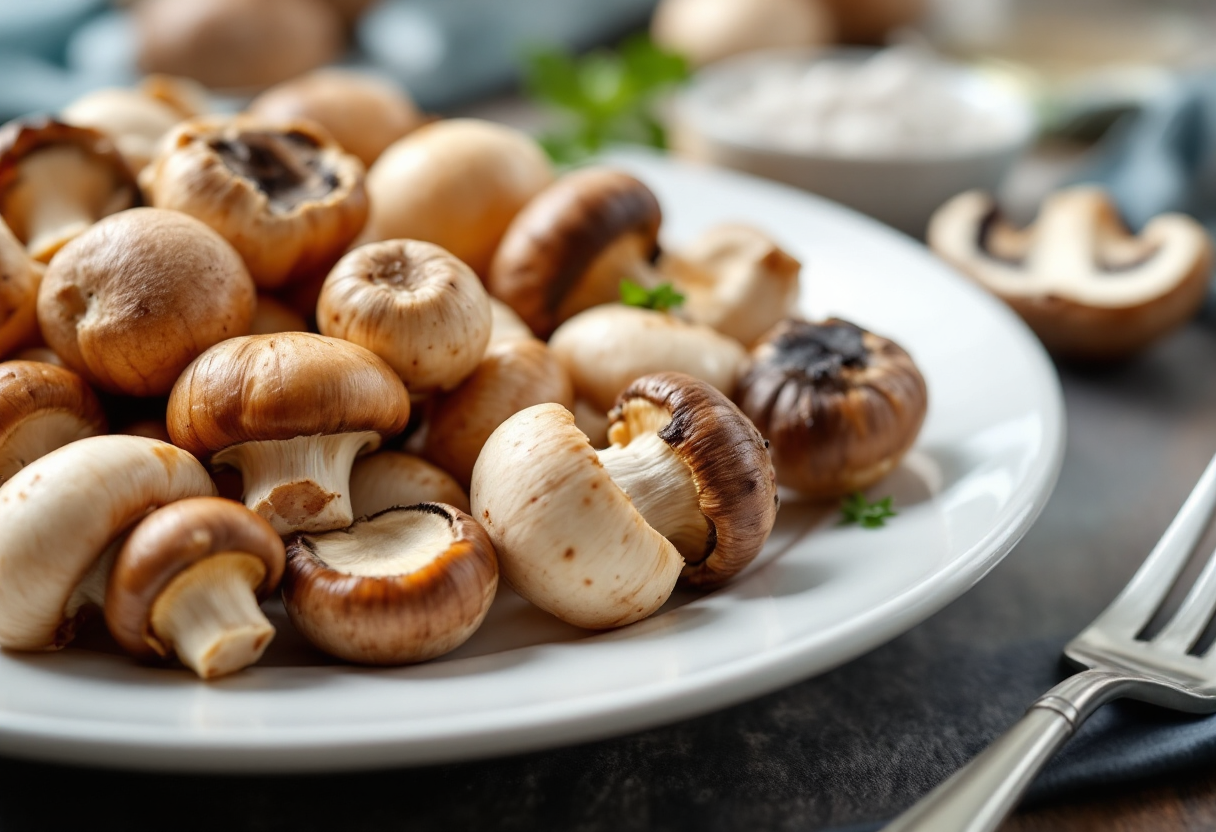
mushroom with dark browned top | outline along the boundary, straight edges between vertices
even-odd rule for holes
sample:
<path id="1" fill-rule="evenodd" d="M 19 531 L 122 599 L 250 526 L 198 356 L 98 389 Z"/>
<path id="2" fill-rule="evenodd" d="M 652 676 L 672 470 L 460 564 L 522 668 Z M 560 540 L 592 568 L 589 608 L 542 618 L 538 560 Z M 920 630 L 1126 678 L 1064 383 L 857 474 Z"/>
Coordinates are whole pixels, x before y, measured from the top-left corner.
<path id="1" fill-rule="evenodd" d="M 60 447 L 76 440 L 106 433 L 107 423 L 100 402 L 84 380 L 71 371 L 43 362 L 15 360 L 0 363 L 0 484 L 31 462 Z"/>

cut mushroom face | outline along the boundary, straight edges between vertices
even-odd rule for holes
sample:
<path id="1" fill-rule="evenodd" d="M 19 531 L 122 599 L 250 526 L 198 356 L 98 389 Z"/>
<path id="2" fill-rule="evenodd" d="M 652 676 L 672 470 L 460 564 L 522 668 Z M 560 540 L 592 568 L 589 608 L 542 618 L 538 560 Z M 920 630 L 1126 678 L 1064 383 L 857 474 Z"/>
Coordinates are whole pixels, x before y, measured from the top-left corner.
<path id="1" fill-rule="evenodd" d="M 927 392 L 924 380 L 910 356 L 895 343 L 844 321 L 831 319 L 818 324 L 797 320 L 783 321 L 753 349 L 753 364 L 740 383 L 737 399 L 741 407 L 772 444 L 772 455 L 780 484 L 818 499 L 833 499 L 867 488 L 893 470 L 914 442 L 927 411 Z"/>
<path id="2" fill-rule="evenodd" d="M 357 460 L 352 469 L 350 479 L 350 495 L 353 512 L 356 517 L 366 517 L 396 506 L 410 506 L 425 502 L 445 503 L 465 512 L 469 511 L 468 497 L 458 482 L 444 470 L 416 456 L 395 451 L 380 451 Z"/>
<path id="3" fill-rule="evenodd" d="M 724 225 L 709 229 L 689 245 L 674 252 L 665 251 L 659 263 L 660 270 L 686 298 L 683 310 L 691 321 L 709 326 L 749 346 L 793 310 L 798 298 L 800 262 L 784 251 L 763 232 L 746 225 Z"/>
<path id="4" fill-rule="evenodd" d="M 43 271 L 42 265 L 33 260 L 2 219 L 0 219 L 0 359 L 37 335 L 36 303 L 38 291 Z"/>
<path id="5" fill-rule="evenodd" d="M 555 332 L 549 342 L 550 350 L 571 376 L 577 395 L 602 412 L 610 410 L 618 394 L 633 380 L 655 372 L 672 371 L 685 373 L 708 382 L 728 396 L 733 394 L 737 378 L 747 363 L 747 352 L 738 342 L 706 326 L 691 324 L 664 313 L 609 303 L 589 310 L 570 319 Z"/>
<path id="6" fill-rule="evenodd" d="M 21 650 L 55 650 L 71 641 L 80 613 L 89 606 L 103 604 L 108 570 L 106 559 L 116 552 L 115 542 L 135 521 L 162 505 L 190 497 L 214 495 L 214 487 L 205 469 L 187 452 L 166 443 L 140 437 L 114 435 L 90 437 L 69 444 L 26 465 L 0 487 L 0 607 L 0 647 Z"/>
<path id="7" fill-rule="evenodd" d="M 212 496 L 179 501 L 151 513 L 136 526 L 123 544 L 111 570 L 104 607 L 107 626 L 118 643 L 132 655 L 143 658 L 175 656 L 204 679 L 230 674 L 257 661 L 274 635 L 274 629 L 260 609 L 258 603 L 277 588 L 284 569 L 285 553 L 282 541 L 267 522 L 239 504 Z"/>
<path id="8" fill-rule="evenodd" d="M 454 388 L 478 366 L 490 337 L 491 317 L 489 299 L 479 279 L 468 266 L 437 245 L 415 240 L 397 240 L 363 245 L 342 258 L 327 278 L 317 305 L 317 323 L 321 333 L 360 344 L 383 358 L 400 376 L 412 394 L 422 394 Z"/>
<path id="9" fill-rule="evenodd" d="M 368 211 L 363 165 L 317 126 L 303 121 L 280 125 L 240 116 L 196 119 L 179 125 L 165 139 L 160 153 L 140 176 L 151 204 L 193 215 L 217 231 L 237 249 L 259 288 L 274 289 L 327 272 L 363 227 Z"/>
<path id="10" fill-rule="evenodd" d="M 1192 317 L 1206 295 L 1212 260 L 1212 243 L 1202 225 L 1182 214 L 1164 214 L 1152 219 L 1139 235 L 1130 234 L 1107 197 L 1099 188 L 1083 186 L 1060 191 L 1047 198 L 1034 225 L 1021 230 L 1006 224 L 992 198 L 976 190 L 954 198 L 933 215 L 927 237 L 934 251 L 1011 305 L 1021 315 L 1052 352 L 1058 356 L 1093 359 L 1119 358 L 1142 348 Z"/>
<path id="11" fill-rule="evenodd" d="M 46 363 L 16 360 L 0 363 L 0 484 L 26 465 L 54 450 L 76 440 L 106 432 L 106 420 L 99 401 L 87 384 L 77 375 L 69 371 Z"/>
<path id="12" fill-rule="evenodd" d="M 474 372 L 456 389 L 435 399 L 430 409 L 428 433 L 425 442 L 425 455 L 465 485 L 469 484 L 475 462 L 490 434 L 511 415 L 527 407 L 546 402 L 555 402 L 569 409 L 574 407 L 574 392 L 568 373 L 541 341 L 532 338 L 500 342 L 491 346 Z"/>
<path id="13" fill-rule="evenodd" d="M 166 395 L 185 366 L 212 344 L 248 332 L 255 305 L 255 289 L 241 258 L 221 236 L 196 219 L 171 211 L 141 207 L 103 219 L 62 249 L 49 267 L 39 290 L 38 316 L 44 338 L 69 367 L 103 390 L 133 396 Z"/>
<path id="14" fill-rule="evenodd" d="M 269 521 L 281 536 L 296 531 L 321 531 L 348 526 L 353 518 L 348 492 L 351 466 L 357 454 L 377 448 L 383 438 L 400 432 L 408 421 L 410 406 L 407 390 L 389 366 L 368 350 L 345 341 L 306 333 L 283 333 L 230 339 L 210 349 L 189 365 L 173 388 L 168 405 L 168 429 L 175 443 L 202 458 L 210 456 L 214 464 L 235 467 L 243 473 L 245 505 Z"/>
<path id="15" fill-rule="evenodd" d="M 448 119 L 423 126 L 387 148 L 368 173 L 367 187 L 372 208 L 363 242 L 396 239 L 425 240 L 445 248 L 483 277 L 488 270 L 490 261 L 509 223 L 523 205 L 552 181 L 554 173 L 542 148 L 527 134 L 499 124 L 472 119 Z"/>
<path id="16" fill-rule="evenodd" d="M 423 661 L 447 653 L 466 641 L 483 621 L 497 589 L 498 570 L 494 549 L 486 533 L 466 514 L 443 504 L 425 503 L 413 506 L 393 508 L 361 520 L 348 529 L 315 535 L 300 535 L 289 541 L 287 571 L 283 586 L 283 601 L 294 626 L 321 650 L 348 661 L 367 664 L 392 665 Z"/>
<path id="17" fill-rule="evenodd" d="M 140 193 L 132 174 L 110 138 L 98 130 L 69 125 L 47 117 L 12 121 L 0 128 L 0 216 L 34 259 L 46 263 L 65 244 L 101 218 L 140 204 Z"/>
<path id="18" fill-rule="evenodd" d="M 516 311 L 538 337 L 547 338 L 559 324 L 579 312 L 618 299 L 620 280 L 627 278 L 645 286 L 659 282 L 650 263 L 657 254 L 657 236 L 662 214 L 653 193 L 637 179 L 616 170 L 590 168 L 568 173 L 528 203 L 510 225 L 494 257 L 486 283 L 491 293 Z"/>

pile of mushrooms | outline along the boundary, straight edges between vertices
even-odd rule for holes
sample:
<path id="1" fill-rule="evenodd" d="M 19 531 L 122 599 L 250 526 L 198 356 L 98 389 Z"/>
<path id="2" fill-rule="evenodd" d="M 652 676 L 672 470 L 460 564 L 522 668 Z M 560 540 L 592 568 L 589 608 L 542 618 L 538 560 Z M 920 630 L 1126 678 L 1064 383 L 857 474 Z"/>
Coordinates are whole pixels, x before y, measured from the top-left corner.
<path id="1" fill-rule="evenodd" d="M 134 660 L 182 666 L 209 680 L 255 665 L 276 634 L 262 603 L 278 594 L 294 627 L 320 651 L 345 661 L 376 665 L 425 661 L 454 650 L 482 625 L 502 577 L 536 606 L 591 630 L 623 626 L 659 611 L 678 582 L 709 589 L 730 580 L 755 559 L 774 527 L 780 482 L 825 497 L 816 476 L 860 488 L 891 468 L 915 436 L 920 416 L 891 427 L 889 414 L 844 417 L 887 439 L 820 438 L 831 395 L 785 391 L 797 374 L 838 385 L 846 376 L 881 398 L 925 393 L 906 354 L 874 335 L 824 341 L 840 354 L 828 359 L 790 334 L 801 264 L 756 228 L 720 225 L 683 248 L 660 249 L 662 211 L 647 185 L 619 170 L 589 168 L 557 176 L 536 141 L 510 128 L 470 119 L 426 122 L 403 91 L 352 72 L 322 71 L 272 88 L 238 115 L 214 115 L 195 86 L 168 77 L 90 95 L 54 119 L 23 119 L 0 128 L 0 529 L 0 648 L 56 651 L 82 626 L 101 625 Z M 831 473 L 840 445 L 865 476 Z M 170 4 L 148 4 L 148 15 L 170 15 Z M 630 284 L 645 302 L 620 298 Z"/>

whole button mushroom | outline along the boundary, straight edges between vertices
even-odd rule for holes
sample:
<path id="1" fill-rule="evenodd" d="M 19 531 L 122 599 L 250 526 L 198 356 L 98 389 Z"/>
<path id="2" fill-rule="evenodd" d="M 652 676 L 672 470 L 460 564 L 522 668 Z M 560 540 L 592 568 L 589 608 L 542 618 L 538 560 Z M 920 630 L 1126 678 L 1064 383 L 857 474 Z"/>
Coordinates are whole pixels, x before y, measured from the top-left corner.
<path id="1" fill-rule="evenodd" d="M 280 122 L 307 119 L 317 123 L 327 130 L 346 151 L 355 155 L 368 167 L 393 143 L 422 125 L 426 120 L 406 93 L 387 79 L 370 74 L 335 68 L 324 68 L 293 78 L 262 93 L 249 104 L 248 113 L 267 121 Z"/>
<path id="2" fill-rule="evenodd" d="M 450 474 L 433 464 L 413 455 L 396 451 L 386 450 L 365 456 L 355 461 L 350 476 L 350 498 L 354 517 L 369 516 L 395 506 L 409 506 L 425 502 L 445 503 L 467 513 L 469 509 L 468 497 L 462 487 Z"/>
<path id="3" fill-rule="evenodd" d="M 655 283 L 651 261 L 657 253 L 661 210 L 653 193 L 636 178 L 614 169 L 588 168 L 566 174 L 527 204 L 511 223 L 496 253 L 486 281 L 491 293 L 518 313 L 538 337 L 547 338 L 559 324 L 581 311 L 618 299 L 620 281 L 625 277 L 637 283 Z"/>
<path id="4" fill-rule="evenodd" d="M 276 632 L 258 605 L 278 587 L 285 565 L 284 543 L 266 521 L 236 502 L 214 497 L 199 497 L 176 502 L 152 512 L 137 525 L 124 542 L 114 562 L 106 592 L 104 611 L 108 629 L 120 646 L 138 658 L 175 656 L 201 678 L 208 679 L 233 673 L 257 661 Z"/>
<path id="5" fill-rule="evenodd" d="M 74 126 L 49 118 L 38 117 L 12 121 L 0 128 L 0 216 L 34 259 L 46 264 L 61 247 L 101 218 L 140 204 L 140 193 L 132 173 L 108 136 L 92 128 Z"/>
<path id="6" fill-rule="evenodd" d="M 491 323 L 490 301 L 479 279 L 466 264 L 435 244 L 414 240 L 394 240 L 363 245 L 344 256 L 327 277 L 317 304 L 317 323 L 321 333 L 362 345 L 384 359 L 398 374 L 413 395 L 453 389 L 476 368 L 489 342 Z"/>
<path id="7" fill-rule="evenodd" d="M 163 140 L 160 152 L 139 177 L 151 204 L 197 217 L 222 235 L 241 255 L 259 289 L 275 289 L 328 272 L 363 227 L 368 213 L 362 162 L 346 152 L 320 127 L 304 120 L 279 125 L 246 116 L 195 118 L 178 126 Z"/>
<path id="8" fill-rule="evenodd" d="M 728 396 L 733 395 L 736 381 L 748 362 L 747 352 L 739 342 L 707 326 L 693 324 L 666 313 L 616 304 L 607 304 L 590 309 L 571 318 L 554 332 L 549 342 L 550 350 L 571 376 L 576 394 L 601 413 L 607 412 L 620 392 L 635 379 L 655 372 L 672 371 L 685 373 L 708 382 Z"/>
<path id="9" fill-rule="evenodd" d="M 466 641 L 481 624 L 497 591 L 498 569 L 494 549 L 486 533 L 467 514 L 445 504 L 424 503 L 415 506 L 391 508 L 357 522 L 350 528 L 317 535 L 297 535 L 288 542 L 287 569 L 283 584 L 283 602 L 295 627 L 319 649 L 348 661 L 367 664 L 392 665 L 423 661 L 447 653 Z"/>
<path id="10" fill-rule="evenodd" d="M 1193 318 L 1207 294 L 1213 256 L 1211 239 L 1202 225 L 1184 214 L 1161 214 L 1150 221 L 1138 235 L 1131 235 L 1103 190 L 1090 186 L 1078 186 L 1049 195 L 1032 227 L 1020 230 L 1007 224 L 992 197 L 978 191 L 963 193 L 940 208 L 931 219 L 926 239 L 935 252 L 1008 303 L 1025 320 L 1052 353 L 1062 357 L 1105 360 L 1126 357 Z"/>
<path id="11" fill-rule="evenodd" d="M 352 343 L 315 334 L 295 332 L 232 338 L 209 349 L 186 368 L 170 393 L 167 415 L 169 432 L 175 444 L 212 463 L 234 467 L 242 473 L 245 505 L 266 519 L 281 536 L 296 531 L 322 531 L 349 526 L 353 518 L 349 495 L 350 468 L 357 454 L 377 449 L 383 438 L 399 433 L 408 421 L 410 406 L 407 390 L 389 366 L 371 352 Z"/>
<path id="12" fill-rule="evenodd" d="M 54 450 L 76 440 L 105 433 L 107 424 L 100 402 L 85 382 L 73 372 L 46 363 L 15 360 L 0 363 L 0 484 L 26 465 Z"/>
<path id="13" fill-rule="evenodd" d="M 570 624 L 596 629 L 620 626 L 645 618 L 665 603 L 682 572 L 692 585 L 710 585 L 726 580 L 754 558 L 771 532 L 777 508 L 776 484 L 763 439 L 732 403 L 711 386 L 683 374 L 667 373 L 641 379 L 622 395 L 611 417 L 611 447 L 596 454 L 566 409 L 554 404 L 536 405 L 512 416 L 490 437 L 474 469 L 471 497 L 473 513 L 489 534 L 498 553 L 503 576 L 521 595 Z"/>
<path id="14" fill-rule="evenodd" d="M 228 242 L 201 222 L 178 212 L 142 207 L 105 218 L 64 247 L 49 266 L 38 293 L 38 317 L 43 336 L 68 367 L 105 391 L 133 396 L 155 396 L 167 394 L 184 368 L 210 345 L 248 332 L 255 308 L 255 289 L 243 262 Z"/>
<path id="15" fill-rule="evenodd" d="M 470 266 L 478 275 L 486 276 L 492 256 L 514 215 L 553 180 L 552 168 L 542 148 L 532 137 L 506 126 L 474 119 L 449 119 L 423 126 L 387 148 L 368 172 L 367 187 L 372 207 L 367 228 L 360 240 L 419 239 L 439 245 Z"/>
<path id="16" fill-rule="evenodd" d="M 5 222 L 0 217 L 0 358 L 33 339 L 37 333 L 36 303 L 43 267 L 29 256 L 24 247 L 12 233 Z"/>
<path id="17" fill-rule="evenodd" d="M 737 402 L 772 444 L 772 455 L 780 484 L 818 499 L 835 499 L 868 487 L 893 470 L 917 438 L 927 410 L 927 389 L 923 378 L 910 356 L 894 342 L 836 318 L 817 323 L 790 319 L 776 326 L 753 350 L 753 364 L 740 381 Z"/>
<path id="18" fill-rule="evenodd" d="M 0 612 L 0 647 L 33 651 L 63 648 L 73 637 L 80 613 L 91 605 L 103 605 L 109 569 L 123 533 L 150 511 L 177 500 L 214 494 L 214 486 L 204 467 L 187 452 L 166 443 L 141 437 L 112 435 L 89 437 L 64 446 L 29 464 L 0 486 Z"/>

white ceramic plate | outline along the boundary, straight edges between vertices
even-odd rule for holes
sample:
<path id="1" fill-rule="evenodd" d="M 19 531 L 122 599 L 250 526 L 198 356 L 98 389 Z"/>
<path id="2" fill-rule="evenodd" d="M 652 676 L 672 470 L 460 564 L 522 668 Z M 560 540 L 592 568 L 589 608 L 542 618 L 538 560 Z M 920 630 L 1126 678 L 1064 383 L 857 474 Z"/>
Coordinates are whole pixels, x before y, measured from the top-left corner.
<path id="1" fill-rule="evenodd" d="M 918 443 L 903 466 L 875 489 L 874 494 L 893 494 L 900 515 L 879 531 L 837 526 L 834 515 L 787 498 L 771 541 L 759 560 L 728 587 L 707 594 L 679 593 L 659 615 L 621 630 L 593 636 L 566 626 L 503 590 L 482 629 L 455 654 L 418 667 L 372 670 L 329 663 L 295 636 L 279 609 L 271 608 L 281 631 L 262 664 L 227 679 L 203 684 L 185 671 L 142 667 L 116 654 L 104 637 L 92 636 L 57 654 L 0 654 L 0 752 L 98 765 L 217 771 L 321 770 L 454 760 L 551 746 L 615 734 L 701 713 L 775 689 L 857 656 L 912 626 L 969 588 L 1011 548 L 1037 517 L 1054 483 L 1064 448 L 1062 399 L 1054 370 L 1034 338 L 1013 315 L 910 240 L 838 206 L 776 185 L 632 154 L 615 159 L 652 186 L 664 206 L 666 240 L 685 240 L 712 222 L 743 219 L 768 230 L 805 263 L 804 308 L 811 315 L 839 314 L 902 343 L 922 367 L 930 393 L 930 410 Z"/>

